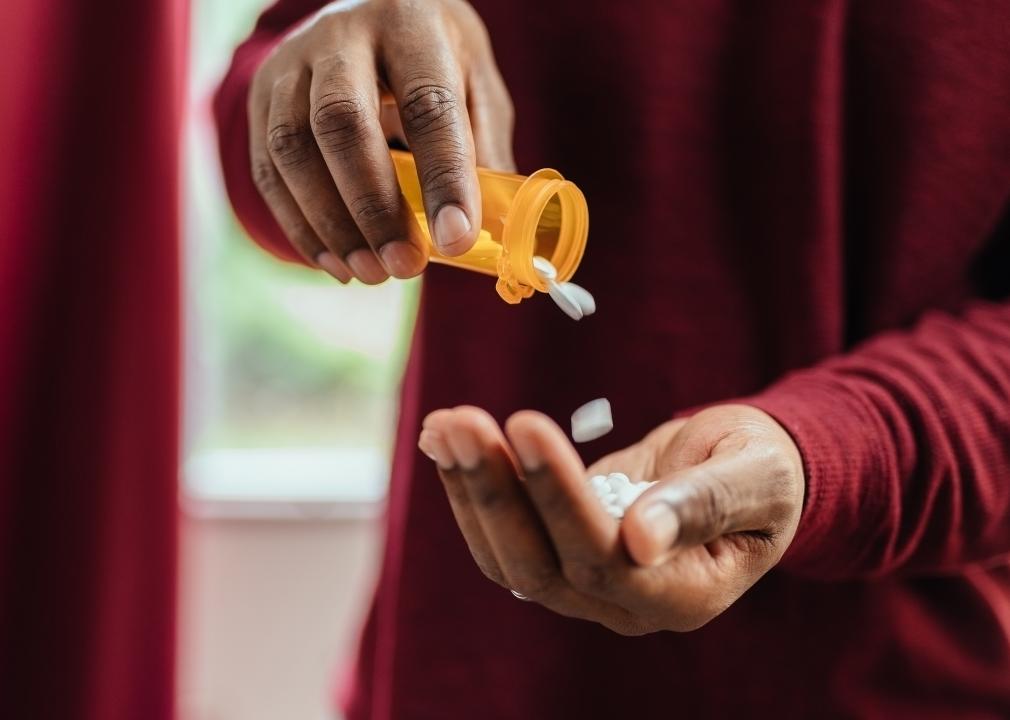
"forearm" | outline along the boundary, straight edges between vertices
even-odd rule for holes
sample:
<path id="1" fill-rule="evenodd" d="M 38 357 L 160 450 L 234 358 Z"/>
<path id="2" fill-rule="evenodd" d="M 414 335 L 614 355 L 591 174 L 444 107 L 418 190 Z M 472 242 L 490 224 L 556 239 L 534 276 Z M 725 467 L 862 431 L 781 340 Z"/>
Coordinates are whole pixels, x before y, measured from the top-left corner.
<path id="1" fill-rule="evenodd" d="M 885 334 L 844 356 L 834 358 L 813 369 L 792 374 L 748 402 L 770 413 L 791 433 L 803 455 L 807 485 L 805 507 L 799 531 L 783 561 L 784 566 L 809 575 L 828 578 L 878 576 L 895 572 L 948 572 L 1010 551 L 1010 306 L 977 303 L 959 317 L 931 314 L 909 332 Z"/>

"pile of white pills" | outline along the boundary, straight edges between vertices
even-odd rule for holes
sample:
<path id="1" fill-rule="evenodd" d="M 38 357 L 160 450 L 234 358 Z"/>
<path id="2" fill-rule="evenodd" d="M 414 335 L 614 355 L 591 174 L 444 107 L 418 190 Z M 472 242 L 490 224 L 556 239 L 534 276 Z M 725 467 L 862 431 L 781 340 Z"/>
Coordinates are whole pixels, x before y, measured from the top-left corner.
<path id="1" fill-rule="evenodd" d="M 614 472 L 607 475 L 596 475 L 589 478 L 588 483 L 608 514 L 619 520 L 623 518 L 628 507 L 646 490 L 655 483 L 632 481 L 625 473 Z M 587 442 L 603 436 L 613 429 L 613 420 L 610 402 L 605 398 L 598 398 L 587 403 L 576 410 L 571 416 L 571 432 L 573 440 L 577 442 Z"/>
<path id="2" fill-rule="evenodd" d="M 594 475 L 589 480 L 590 486 L 608 514 L 617 519 L 622 519 L 628 507 L 655 482 L 639 482 L 630 480 L 626 474 L 615 472 L 608 475 Z"/>
<path id="3" fill-rule="evenodd" d="M 533 261 L 533 267 L 539 278 L 547 284 L 549 295 L 564 312 L 575 320 L 579 320 L 583 317 L 594 313 L 596 309 L 595 299 L 587 290 L 572 282 L 558 282 L 556 269 L 550 261 L 541 256 L 534 256 Z"/>

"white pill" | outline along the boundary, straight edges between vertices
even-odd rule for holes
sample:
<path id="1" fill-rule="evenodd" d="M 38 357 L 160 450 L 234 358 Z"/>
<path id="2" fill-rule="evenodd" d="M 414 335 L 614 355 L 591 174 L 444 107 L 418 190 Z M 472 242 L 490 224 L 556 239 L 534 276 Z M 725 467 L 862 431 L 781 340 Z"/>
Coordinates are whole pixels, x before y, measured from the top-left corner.
<path id="1" fill-rule="evenodd" d="M 552 280 L 548 280 L 548 292 L 550 296 L 558 306 L 564 312 L 576 321 L 581 320 L 584 314 L 578 302 L 573 296 L 570 290 L 563 285 Z"/>
<path id="2" fill-rule="evenodd" d="M 600 500 L 606 505 L 616 504 L 618 496 L 615 492 L 607 492 L 600 496 Z"/>
<path id="3" fill-rule="evenodd" d="M 611 516 L 617 519 L 622 519 L 625 513 L 624 508 L 617 506 L 607 506 L 605 509 Z"/>
<path id="4" fill-rule="evenodd" d="M 577 442 L 587 442 L 599 438 L 613 430 L 613 421 L 610 402 L 605 398 L 598 398 L 580 407 L 571 415 L 571 432 L 573 440 Z"/>
<path id="5" fill-rule="evenodd" d="M 602 475 L 596 475 L 591 477 L 589 481 L 594 490 L 605 490 L 609 491 L 610 486 L 606 476 Z"/>
<path id="6" fill-rule="evenodd" d="M 596 306 L 595 299 L 589 291 L 579 285 L 572 282 L 559 283 L 563 286 L 567 293 L 580 307 L 584 316 L 592 315 L 596 310 Z"/>
<path id="7" fill-rule="evenodd" d="M 580 286 L 569 282 L 557 283 L 557 271 L 554 265 L 547 259 L 542 256 L 534 256 L 532 262 L 534 270 L 540 279 L 547 284 L 549 294 L 556 304 L 567 314 L 575 320 L 580 320 L 584 316 L 594 313 L 596 309 L 595 300 L 589 292 Z"/>
<path id="8" fill-rule="evenodd" d="M 534 256 L 532 262 L 534 270 L 538 276 L 545 281 L 555 280 L 557 277 L 557 270 L 549 260 L 541 256 Z"/>
<path id="9" fill-rule="evenodd" d="M 623 487 L 617 492 L 618 500 L 622 506 L 626 508 L 632 504 L 645 490 L 647 488 L 630 485 Z"/>
<path id="10" fill-rule="evenodd" d="M 628 477 L 622 473 L 611 473 L 607 478 L 608 483 L 614 492 L 619 492 L 620 490 L 631 486 L 631 483 Z"/>

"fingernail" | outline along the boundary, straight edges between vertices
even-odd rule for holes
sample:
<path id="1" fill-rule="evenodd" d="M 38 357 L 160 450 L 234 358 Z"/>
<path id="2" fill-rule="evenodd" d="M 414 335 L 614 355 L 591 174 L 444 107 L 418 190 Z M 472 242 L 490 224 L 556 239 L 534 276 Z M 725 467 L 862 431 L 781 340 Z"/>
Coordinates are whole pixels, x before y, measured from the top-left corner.
<path id="1" fill-rule="evenodd" d="M 642 519 L 656 545 L 658 551 L 660 555 L 674 544 L 679 532 L 679 521 L 671 506 L 666 501 L 656 501 L 645 508 L 642 512 Z"/>
<path id="2" fill-rule="evenodd" d="M 438 211 L 433 224 L 433 231 L 435 243 L 438 248 L 443 254 L 452 255 L 459 254 L 464 248 L 464 244 L 471 230 L 471 224 L 469 219 L 462 209 L 455 205 L 445 205 Z"/>
<path id="3" fill-rule="evenodd" d="M 475 470 L 481 462 L 481 450 L 474 434 L 469 429 L 449 434 L 448 443 L 458 464 L 465 470 Z"/>
<path id="4" fill-rule="evenodd" d="M 337 256 L 329 252 L 322 252 L 317 255 L 315 259 L 317 265 L 340 282 L 345 284 L 351 280 L 353 276 L 351 272 Z"/>
<path id="5" fill-rule="evenodd" d="M 360 248 L 350 253 L 346 259 L 348 265 L 358 279 L 367 284 L 376 284 L 382 282 L 389 276 L 371 250 L 367 248 Z"/>
<path id="6" fill-rule="evenodd" d="M 443 470 L 447 470 L 452 468 L 454 464 L 453 458 L 444 440 L 440 434 L 430 430 L 422 430 L 418 443 L 418 447 Z"/>
<path id="7" fill-rule="evenodd" d="M 521 464 L 526 471 L 530 472 L 534 472 L 540 469 L 543 464 L 543 460 L 539 451 L 535 443 L 528 437 L 522 434 L 517 434 L 511 438 L 512 446 Z"/>
<path id="8" fill-rule="evenodd" d="M 415 276 L 424 268 L 424 258 L 422 252 L 416 247 L 407 241 L 394 241 L 383 245 L 379 251 L 382 262 L 389 273 L 398 278 L 407 278 Z"/>

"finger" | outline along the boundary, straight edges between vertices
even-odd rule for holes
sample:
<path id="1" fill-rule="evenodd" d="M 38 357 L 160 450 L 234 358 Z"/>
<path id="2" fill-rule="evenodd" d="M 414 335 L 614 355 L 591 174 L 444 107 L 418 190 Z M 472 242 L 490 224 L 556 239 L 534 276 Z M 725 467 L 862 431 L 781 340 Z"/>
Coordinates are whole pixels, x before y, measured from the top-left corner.
<path id="1" fill-rule="evenodd" d="M 464 487 L 460 467 L 445 439 L 444 418 L 452 411 L 440 409 L 426 418 L 419 442 L 425 452 L 433 455 L 438 467 L 438 471 L 455 519 L 467 546 L 477 566 L 485 576 L 503 587 L 508 588 L 508 584 L 474 512 Z"/>
<path id="2" fill-rule="evenodd" d="M 411 277 L 421 272 L 426 262 L 426 246 L 414 215 L 400 190 L 387 144 L 379 120 L 379 97 L 374 62 L 369 49 L 349 47 L 341 54 L 333 55 L 313 66 L 309 115 L 313 134 L 326 166 L 351 217 L 366 241 L 379 258 L 386 271 L 397 277 Z"/>
<path id="3" fill-rule="evenodd" d="M 445 29 L 433 14 L 408 11 L 390 25 L 383 37 L 382 55 L 390 88 L 397 102 L 406 139 L 415 159 L 427 217 L 430 221 L 431 235 L 440 252 L 447 255 L 458 255 L 470 249 L 475 241 L 481 224 L 480 194 L 477 179 L 474 145 L 466 104 L 466 95 L 462 75 Z"/>
<path id="4" fill-rule="evenodd" d="M 485 412 L 477 408 L 464 407 L 453 410 L 444 425 L 448 444 L 461 465 L 463 483 L 470 504 L 511 588 L 536 601 L 549 600 L 564 583 L 549 539 L 528 496 L 520 484 L 515 467 L 497 423 Z"/>
<path id="5" fill-rule="evenodd" d="M 512 416 L 506 424 L 506 433 L 521 462 L 526 486 L 558 554 L 564 576 L 574 588 L 580 592 L 616 602 L 626 607 L 638 589 L 627 573 L 628 568 L 619 541 L 617 523 L 605 512 L 585 481 L 585 471 L 577 454 L 560 428 L 548 418 L 538 413 L 524 411 Z"/>
<path id="6" fill-rule="evenodd" d="M 444 425 L 447 441 L 459 463 L 467 496 L 509 587 L 555 612 L 569 617 L 606 622 L 625 628 L 631 625 L 631 615 L 624 610 L 602 600 L 576 592 L 563 577 L 548 535 L 516 472 L 515 461 L 508 449 L 507 443 L 495 420 L 484 411 L 474 407 L 459 407 L 447 416 Z"/>
<path id="7" fill-rule="evenodd" d="M 785 507 L 769 494 L 769 481 L 764 468 L 746 453 L 733 453 L 725 455 L 715 455 L 704 462 L 676 473 L 649 489 L 627 510 L 622 526 L 624 541 L 632 558 L 640 565 L 650 565 L 660 561 L 673 546 L 689 547 L 709 543 L 726 534 L 743 532 L 772 533 Z"/>
<path id="8" fill-rule="evenodd" d="M 291 73 L 276 80 L 273 87 L 267 123 L 267 146 L 273 162 L 302 213 L 320 240 L 337 260 L 349 267 L 362 282 L 369 284 L 381 283 L 388 275 L 368 246 L 346 208 L 329 173 L 317 146 L 309 122 L 309 92 L 312 78 L 306 69 L 299 73 Z"/>
<path id="9" fill-rule="evenodd" d="M 514 111 L 511 99 L 496 67 L 492 64 L 472 73 L 469 85 L 468 106 L 476 153 L 476 162 L 478 166 L 505 172 L 516 172 L 513 148 Z"/>
<path id="10" fill-rule="evenodd" d="M 340 262 L 332 263 L 322 256 L 326 254 L 326 249 L 302 213 L 273 162 L 267 146 L 267 131 L 270 106 L 270 94 L 258 83 L 254 83 L 250 90 L 247 112 L 250 134 L 250 160 L 253 179 L 260 194 L 280 228 L 293 247 L 308 264 L 321 267 L 340 281 L 346 283 L 353 276 Z"/>

